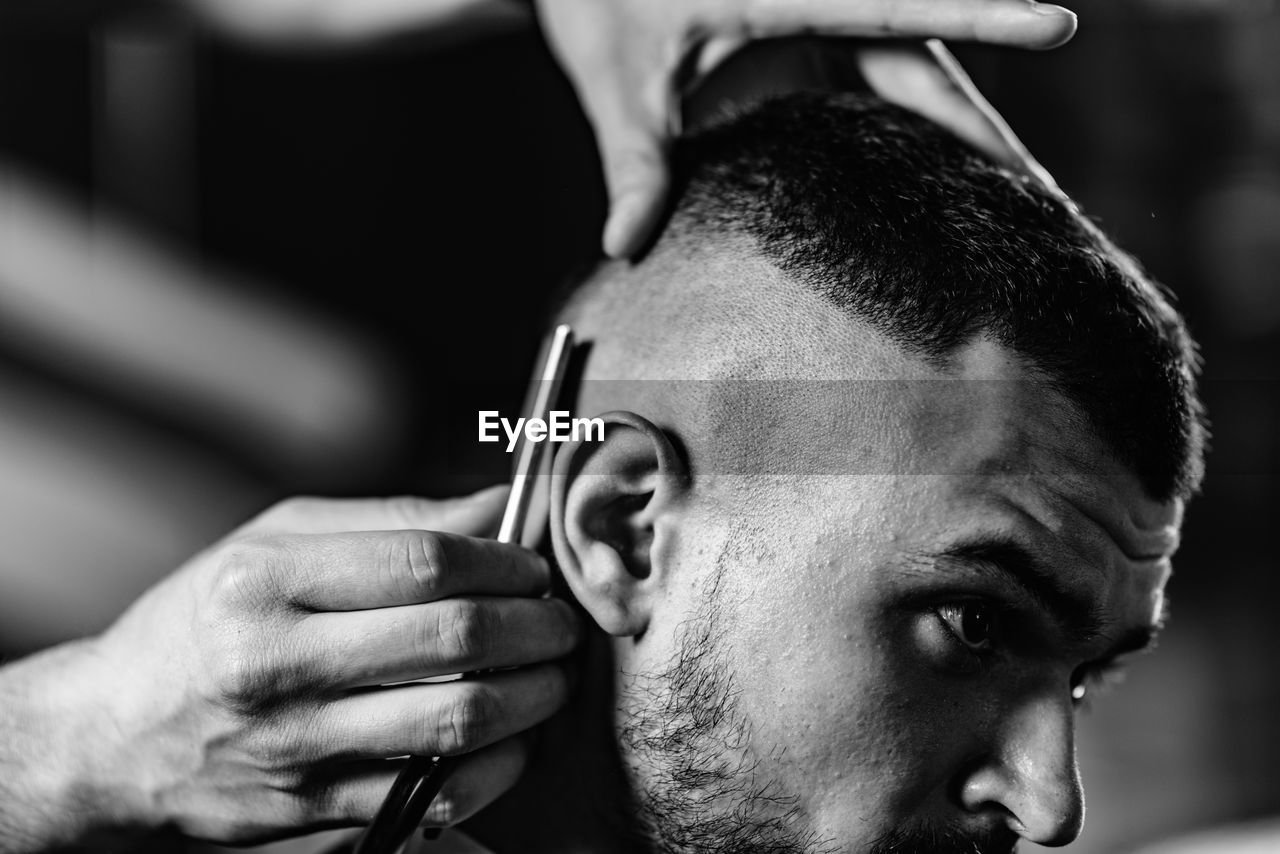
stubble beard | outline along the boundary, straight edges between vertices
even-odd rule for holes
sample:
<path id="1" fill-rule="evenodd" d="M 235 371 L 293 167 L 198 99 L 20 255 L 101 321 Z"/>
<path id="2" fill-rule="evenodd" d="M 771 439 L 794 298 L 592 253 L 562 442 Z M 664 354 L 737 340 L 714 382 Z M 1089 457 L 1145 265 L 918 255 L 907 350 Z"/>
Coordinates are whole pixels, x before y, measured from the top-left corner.
<path id="1" fill-rule="evenodd" d="M 799 806 L 799 799 L 762 771 L 762 760 L 752 747 L 752 726 L 740 708 L 738 682 L 719 629 L 721 610 L 719 583 L 725 568 L 718 565 L 698 610 L 680 627 L 675 661 L 661 673 L 623 674 L 618 717 L 618 738 L 630 783 L 635 820 L 632 830 L 641 851 L 664 854 L 834 854 L 839 848 L 804 828 L 806 818 Z"/>

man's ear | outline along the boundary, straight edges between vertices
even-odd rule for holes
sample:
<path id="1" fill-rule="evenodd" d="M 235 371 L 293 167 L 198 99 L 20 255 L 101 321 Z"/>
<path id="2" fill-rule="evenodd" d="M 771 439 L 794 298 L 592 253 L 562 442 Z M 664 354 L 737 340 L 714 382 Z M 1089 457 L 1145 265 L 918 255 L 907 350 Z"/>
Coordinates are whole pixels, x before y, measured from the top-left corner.
<path id="1" fill-rule="evenodd" d="M 660 520 L 684 499 L 689 485 L 685 465 L 667 435 L 650 421 L 632 412 L 615 411 L 599 416 L 605 423 L 604 441 L 574 441 L 561 446 L 553 466 L 550 496 L 550 529 L 556 558 L 566 581 L 579 602 L 605 631 L 614 636 L 637 636 L 646 629 L 656 592 L 663 586 L 672 530 Z"/>

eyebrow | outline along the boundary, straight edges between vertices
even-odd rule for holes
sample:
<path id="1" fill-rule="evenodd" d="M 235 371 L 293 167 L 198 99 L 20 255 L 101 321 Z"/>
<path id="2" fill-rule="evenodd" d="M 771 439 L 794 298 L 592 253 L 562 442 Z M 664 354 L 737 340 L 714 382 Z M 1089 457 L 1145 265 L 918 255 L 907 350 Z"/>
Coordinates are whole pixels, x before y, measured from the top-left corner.
<path id="1" fill-rule="evenodd" d="M 1047 563 L 1017 541 L 993 535 L 986 535 L 945 548 L 937 557 L 962 563 L 983 572 L 999 575 L 1002 581 L 1014 584 L 1046 611 L 1072 643 L 1082 645 L 1091 643 L 1105 636 L 1107 623 L 1104 613 L 1093 598 L 1066 585 Z M 1125 653 L 1140 650 L 1152 644 L 1157 627 L 1140 626 L 1127 631 L 1113 643 L 1102 659 L 1113 659 Z"/>

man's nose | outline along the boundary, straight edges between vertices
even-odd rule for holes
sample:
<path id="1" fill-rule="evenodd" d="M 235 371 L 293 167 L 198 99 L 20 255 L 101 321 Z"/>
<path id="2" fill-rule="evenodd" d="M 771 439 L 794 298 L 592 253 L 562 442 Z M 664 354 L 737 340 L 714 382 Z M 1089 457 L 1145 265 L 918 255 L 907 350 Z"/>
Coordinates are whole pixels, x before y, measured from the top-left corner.
<path id="1" fill-rule="evenodd" d="M 1076 763 L 1074 739 L 1074 711 L 1069 695 L 1064 691 L 1062 697 L 1044 696 L 1023 704 L 1003 721 L 989 756 L 968 775 L 960 792 L 964 809 L 977 814 L 995 809 L 1003 813 L 1010 828 L 1029 841 L 1046 846 L 1066 845 L 1076 839 L 1082 829 L 1084 813 L 1083 794 Z"/>

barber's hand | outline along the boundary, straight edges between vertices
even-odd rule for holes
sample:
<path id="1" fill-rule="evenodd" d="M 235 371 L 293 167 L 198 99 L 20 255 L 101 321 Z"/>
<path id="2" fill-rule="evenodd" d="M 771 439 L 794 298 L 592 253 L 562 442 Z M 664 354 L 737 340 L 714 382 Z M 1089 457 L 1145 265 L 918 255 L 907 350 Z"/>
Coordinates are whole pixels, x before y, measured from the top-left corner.
<path id="1" fill-rule="evenodd" d="M 496 488 L 456 502 L 292 500 L 274 508 L 210 549 L 145 595 L 91 646 L 92 665 L 76 675 L 75 692 L 87 706 L 82 749 L 92 756 L 91 767 L 80 769 L 85 790 L 126 823 L 146 827 L 169 826 L 195 837 L 224 842 L 252 842 L 320 828 L 370 822 L 402 764 L 385 756 L 469 754 L 427 813 L 427 824 L 453 824 L 486 805 L 514 783 L 526 759 L 523 732 L 549 717 L 567 698 L 566 672 L 553 660 L 569 652 L 579 637 L 578 621 L 564 601 L 537 598 L 549 586 L 548 566 L 522 548 L 474 538 L 495 531 L 506 491 Z M 387 683 L 518 664 L 519 669 L 453 682 L 379 687 Z"/>
<path id="2" fill-rule="evenodd" d="M 541 26 L 576 89 L 598 138 L 610 200 L 610 213 L 604 237 L 605 252 L 618 258 L 632 255 L 642 247 L 656 224 L 669 189 L 665 149 L 672 134 L 682 76 L 705 70 L 747 39 L 805 34 L 966 40 L 1028 48 L 1049 48 L 1067 41 L 1075 31 L 1075 16 L 1060 7 L 1021 0 L 535 0 Z M 1002 144 L 977 109 L 967 109 L 953 82 L 926 53 L 908 51 L 872 57 L 868 81 L 885 97 L 922 112 L 1009 162 L 1015 153 L 1000 150 Z"/>

